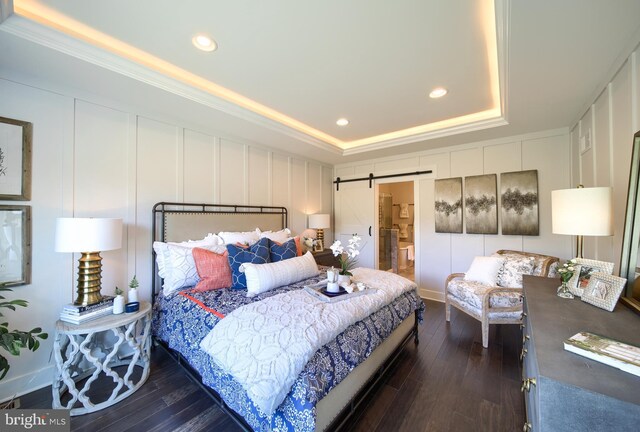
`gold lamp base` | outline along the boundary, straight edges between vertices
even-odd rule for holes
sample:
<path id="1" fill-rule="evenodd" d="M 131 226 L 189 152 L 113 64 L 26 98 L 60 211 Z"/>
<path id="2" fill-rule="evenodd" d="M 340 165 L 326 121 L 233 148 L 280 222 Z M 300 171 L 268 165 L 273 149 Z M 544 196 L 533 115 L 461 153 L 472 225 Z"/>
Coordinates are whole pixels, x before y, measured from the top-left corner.
<path id="1" fill-rule="evenodd" d="M 324 242 L 324 232 L 323 228 L 317 228 L 316 230 L 317 236 L 317 240 L 318 240 L 322 243 L 323 247 L 327 247 L 326 246 Z"/>
<path id="2" fill-rule="evenodd" d="M 101 263 L 102 259 L 99 252 L 83 252 L 78 262 L 77 297 L 73 304 L 84 306 L 91 305 L 99 302 L 103 299 L 100 292 L 101 286 Z"/>

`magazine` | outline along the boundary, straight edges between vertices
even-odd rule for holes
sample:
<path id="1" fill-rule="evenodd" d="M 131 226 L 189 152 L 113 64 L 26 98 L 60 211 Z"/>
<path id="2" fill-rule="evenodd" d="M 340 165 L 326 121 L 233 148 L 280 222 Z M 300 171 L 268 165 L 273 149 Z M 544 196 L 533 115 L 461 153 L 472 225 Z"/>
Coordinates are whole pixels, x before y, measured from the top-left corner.
<path id="1" fill-rule="evenodd" d="M 630 345 L 611 339 L 587 332 L 581 332 L 564 341 L 564 349 L 619 369 L 640 377 L 640 347 Z"/>

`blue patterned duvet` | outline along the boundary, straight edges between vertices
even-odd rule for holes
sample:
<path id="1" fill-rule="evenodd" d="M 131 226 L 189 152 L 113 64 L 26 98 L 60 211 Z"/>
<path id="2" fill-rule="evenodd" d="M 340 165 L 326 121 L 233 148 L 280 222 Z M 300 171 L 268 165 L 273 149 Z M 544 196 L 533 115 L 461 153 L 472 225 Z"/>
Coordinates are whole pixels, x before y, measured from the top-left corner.
<path id="1" fill-rule="evenodd" d="M 311 431 L 315 430 L 316 403 L 345 378 L 349 372 L 366 359 L 377 346 L 406 318 L 417 310 L 421 321 L 424 304 L 415 290 L 406 293 L 368 317 L 350 326 L 334 340 L 317 351 L 296 380 L 285 400 L 270 418 L 263 415 L 253 404 L 240 384 L 214 364 L 209 355 L 199 348 L 200 342 L 224 315 L 243 305 L 308 285 L 326 278 L 323 271 L 319 276 L 302 281 L 290 286 L 278 288 L 248 299 L 245 290 L 222 289 L 199 293 L 188 290 L 168 296 L 159 295 L 154 306 L 153 332 L 155 336 L 164 341 L 173 349 L 181 353 L 193 368 L 199 372 L 203 379 L 203 383 L 215 390 L 233 410 L 240 414 L 254 430 L 259 431 Z"/>

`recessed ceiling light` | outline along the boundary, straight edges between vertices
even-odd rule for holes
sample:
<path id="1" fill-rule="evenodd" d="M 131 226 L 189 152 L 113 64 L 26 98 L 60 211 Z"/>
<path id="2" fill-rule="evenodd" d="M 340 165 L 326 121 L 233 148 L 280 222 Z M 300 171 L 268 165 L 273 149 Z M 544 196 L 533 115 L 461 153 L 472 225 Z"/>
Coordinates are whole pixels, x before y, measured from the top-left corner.
<path id="1" fill-rule="evenodd" d="M 429 95 L 430 98 L 439 98 L 445 96 L 448 92 L 448 90 L 444 88 L 440 87 L 437 87 L 432 90 Z"/>
<path id="2" fill-rule="evenodd" d="M 213 51 L 217 49 L 217 44 L 211 37 L 206 34 L 202 33 L 198 33 L 192 38 L 192 42 L 195 47 L 201 50 L 209 52 Z"/>
<path id="3" fill-rule="evenodd" d="M 341 118 L 337 120 L 336 123 L 339 126 L 347 126 L 349 124 L 349 120 L 345 118 Z"/>

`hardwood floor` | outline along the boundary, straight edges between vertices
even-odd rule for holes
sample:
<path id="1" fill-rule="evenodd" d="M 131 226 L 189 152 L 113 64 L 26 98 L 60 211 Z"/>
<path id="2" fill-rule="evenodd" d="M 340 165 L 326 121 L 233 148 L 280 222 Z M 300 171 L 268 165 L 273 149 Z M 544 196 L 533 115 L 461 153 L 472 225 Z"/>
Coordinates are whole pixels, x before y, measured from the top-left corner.
<path id="1" fill-rule="evenodd" d="M 519 356 L 521 337 L 518 325 L 491 326 L 489 349 L 482 349 L 480 323 L 453 308 L 451 324 L 445 323 L 444 304 L 426 300 L 427 307 L 424 324 L 420 326 L 420 345 L 409 343 L 399 357 L 395 369 L 372 392 L 359 410 L 360 415 L 344 429 L 351 431 L 493 431 L 510 431 L 521 430 L 524 420 L 523 405 L 520 389 L 520 375 Z M 241 429 L 218 408 L 205 392 L 196 385 L 164 350 L 156 349 L 152 355 L 152 371 L 149 379 L 136 393 L 113 407 L 94 413 L 71 418 L 72 431 L 201 431 L 231 432 Z M 51 408 L 51 387 L 21 397 L 22 408 Z"/>

